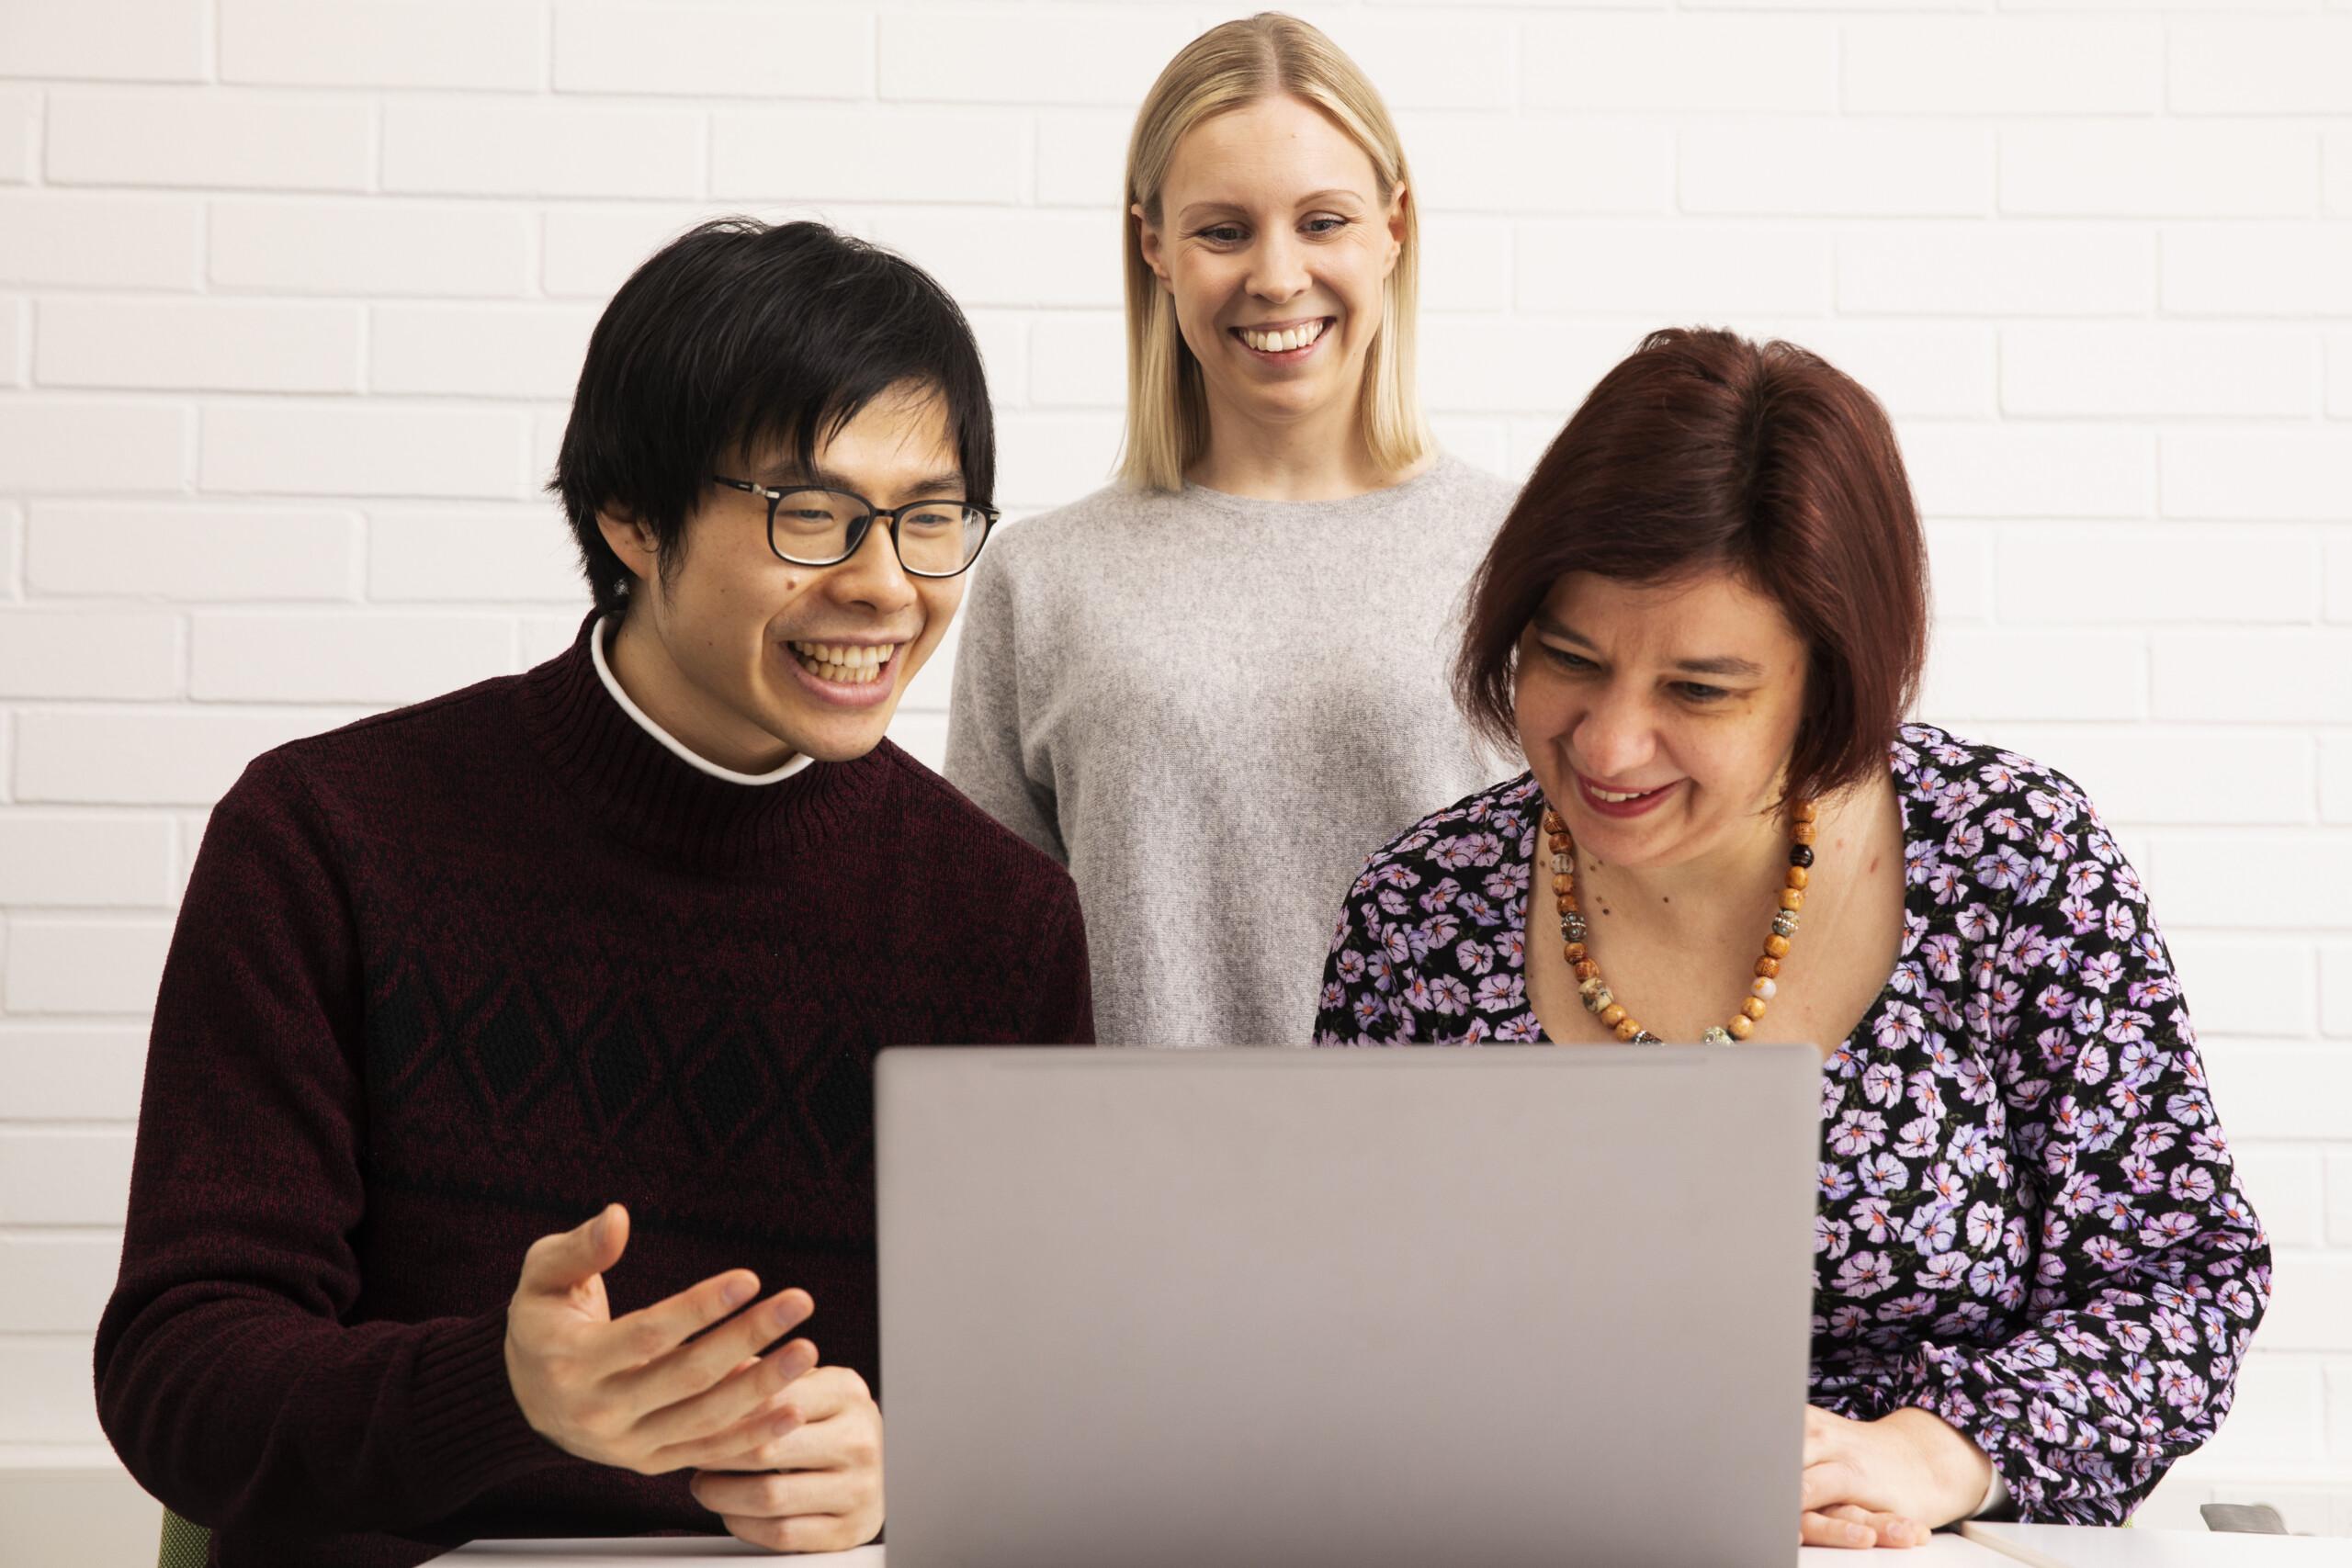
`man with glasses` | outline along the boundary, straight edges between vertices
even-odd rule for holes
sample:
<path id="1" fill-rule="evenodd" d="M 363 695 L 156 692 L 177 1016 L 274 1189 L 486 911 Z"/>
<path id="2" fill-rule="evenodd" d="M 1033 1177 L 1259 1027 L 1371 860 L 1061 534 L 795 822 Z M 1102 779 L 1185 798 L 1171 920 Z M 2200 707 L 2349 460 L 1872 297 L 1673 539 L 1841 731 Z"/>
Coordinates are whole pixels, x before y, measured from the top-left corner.
<path id="1" fill-rule="evenodd" d="M 260 757 L 214 811 L 183 906 L 155 1010 L 120 1276 L 96 1337 L 99 1415 L 131 1473 L 180 1516 L 214 1530 L 217 1562 L 405 1567 L 475 1537 L 725 1530 L 773 1549 L 831 1550 L 873 1539 L 882 1521 L 870 1075 L 886 1044 L 1091 1042 L 1090 989 L 1080 908 L 1069 877 L 884 739 L 899 696 L 941 640 L 992 524 L 993 428 L 977 347 L 955 304 L 918 268 L 819 225 L 702 226 L 650 258 L 614 298 L 591 340 L 552 487 L 560 494 L 596 604 L 571 649 L 547 663 Z"/>

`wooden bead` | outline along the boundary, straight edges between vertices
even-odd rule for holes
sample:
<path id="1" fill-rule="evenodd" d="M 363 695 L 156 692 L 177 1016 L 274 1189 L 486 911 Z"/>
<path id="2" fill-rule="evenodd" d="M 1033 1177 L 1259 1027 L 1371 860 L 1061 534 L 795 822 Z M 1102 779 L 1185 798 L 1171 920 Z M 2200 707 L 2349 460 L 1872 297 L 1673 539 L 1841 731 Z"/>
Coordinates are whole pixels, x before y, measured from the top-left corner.
<path id="1" fill-rule="evenodd" d="M 1779 901 L 1781 908 L 1792 911 L 1801 910 L 1805 897 L 1803 890 L 1793 886 L 1781 889 Z"/>
<path id="2" fill-rule="evenodd" d="M 1788 939 L 1777 934 L 1769 935 L 1765 940 L 1764 945 L 1767 955 L 1777 959 L 1785 957 L 1790 950 L 1791 944 Z"/>
<path id="3" fill-rule="evenodd" d="M 1583 962 L 1587 957 L 1587 945 L 1582 942 L 1568 942 L 1564 945 L 1564 956 L 1567 962 L 1573 965 Z"/>
<path id="4" fill-rule="evenodd" d="M 1556 874 L 1552 881 L 1555 894 L 1565 897 L 1573 893 L 1575 883 L 1573 875 L 1566 874 Z"/>
<path id="5" fill-rule="evenodd" d="M 1810 822 L 1799 822 L 1791 829 L 1791 836 L 1793 842 L 1800 845 L 1810 846 L 1815 842 L 1816 831 L 1815 825 Z"/>
<path id="6" fill-rule="evenodd" d="M 1614 1032 L 1621 1041 L 1631 1042 L 1642 1032 L 1642 1026 L 1634 1019 L 1629 1016 L 1620 1020 L 1613 1027 Z"/>
<path id="7" fill-rule="evenodd" d="M 1778 958 L 1768 955 L 1758 958 L 1754 971 L 1758 976 L 1770 977 L 1777 976 L 1780 971 L 1780 962 Z"/>
<path id="8" fill-rule="evenodd" d="M 1793 820 L 1799 823 L 1814 823 L 1817 818 L 1817 804 L 1811 800 L 1796 803 L 1792 813 Z"/>
<path id="9" fill-rule="evenodd" d="M 1791 865 L 1785 873 L 1786 886 L 1792 888 L 1804 889 L 1809 886 L 1809 871 L 1805 868 Z"/>
<path id="10" fill-rule="evenodd" d="M 1751 981 L 1751 990 L 1754 996 L 1768 1001 L 1777 995 L 1777 983 L 1772 977 L 1758 976 Z"/>
<path id="11" fill-rule="evenodd" d="M 1752 996 L 1742 1004 L 1742 1014 L 1751 1020 L 1760 1020 L 1767 1009 L 1767 1003 L 1761 997 Z"/>
<path id="12" fill-rule="evenodd" d="M 1627 1018 L 1626 1010 L 1622 1005 L 1612 1001 L 1599 1016 L 1603 1025 L 1613 1029 Z"/>
<path id="13" fill-rule="evenodd" d="M 1580 983 L 1598 979 L 1600 971 L 1596 963 L 1589 959 L 1573 960 L 1575 973 Z"/>
<path id="14" fill-rule="evenodd" d="M 1555 912 L 1563 916 L 1577 912 L 1577 904 L 1572 892 L 1555 894 Z"/>
<path id="15" fill-rule="evenodd" d="M 1747 1040 L 1753 1032 L 1754 1021 L 1744 1014 L 1739 1014 L 1730 1019 L 1727 1025 L 1728 1031 L 1736 1040 Z"/>
<path id="16" fill-rule="evenodd" d="M 1555 854 L 1565 854 L 1572 852 L 1573 847 L 1571 839 L 1566 834 L 1555 833 L 1549 837 L 1549 848 Z"/>

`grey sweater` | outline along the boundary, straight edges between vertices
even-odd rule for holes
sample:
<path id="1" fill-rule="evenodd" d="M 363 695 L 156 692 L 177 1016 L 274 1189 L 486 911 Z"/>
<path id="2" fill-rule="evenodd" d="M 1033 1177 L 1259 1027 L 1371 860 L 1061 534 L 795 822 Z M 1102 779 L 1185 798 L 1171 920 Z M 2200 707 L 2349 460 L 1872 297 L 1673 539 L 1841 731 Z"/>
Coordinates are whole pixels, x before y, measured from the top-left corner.
<path id="1" fill-rule="evenodd" d="M 1334 917 L 1366 857 L 1423 815 L 1492 781 L 1499 761 L 1477 749 L 1448 695 L 1465 585 L 1515 493 L 1506 482 L 1445 456 L 1417 479 L 1340 502 L 1266 502 L 1189 486 L 1172 496 L 1114 487 L 1002 530 L 973 570 L 955 669 L 945 776 L 1001 822 L 1067 865 L 1079 887 L 1090 947 L 1097 1036 L 1105 1045 L 1306 1044 L 1310 1039 Z"/>

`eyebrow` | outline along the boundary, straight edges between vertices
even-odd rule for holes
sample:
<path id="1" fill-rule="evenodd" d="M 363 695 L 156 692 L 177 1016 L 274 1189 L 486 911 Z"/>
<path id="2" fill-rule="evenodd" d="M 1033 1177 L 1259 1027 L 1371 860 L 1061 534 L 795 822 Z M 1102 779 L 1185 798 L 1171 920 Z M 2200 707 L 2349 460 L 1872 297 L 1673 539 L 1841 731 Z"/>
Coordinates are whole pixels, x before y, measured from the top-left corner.
<path id="1" fill-rule="evenodd" d="M 1326 187 L 1302 196 L 1295 205 L 1295 210 L 1329 202 L 1336 197 L 1361 204 L 1365 199 L 1362 192 L 1344 187 Z M 1182 224 L 1195 221 L 1201 217 L 1222 211 L 1242 211 L 1242 204 L 1223 199 L 1192 203 L 1179 212 L 1178 220 Z"/>
<path id="2" fill-rule="evenodd" d="M 1678 660 L 1673 667 L 1680 672 L 1758 679 L 1765 676 L 1765 669 L 1756 662 L 1734 656 L 1718 655 L 1706 658 Z M 1587 637 L 1557 621 L 1540 607 L 1531 617 L 1540 632 L 1563 641 L 1572 642 L 1599 652 L 1598 645 Z"/>
<path id="3" fill-rule="evenodd" d="M 858 484 L 848 477 L 818 465 L 804 471 L 790 461 L 779 461 L 760 469 L 760 479 L 770 488 L 781 488 L 789 481 L 859 494 Z M 945 470 L 922 478 L 903 491 L 913 499 L 954 499 L 965 489 L 965 479 L 959 471 Z"/>

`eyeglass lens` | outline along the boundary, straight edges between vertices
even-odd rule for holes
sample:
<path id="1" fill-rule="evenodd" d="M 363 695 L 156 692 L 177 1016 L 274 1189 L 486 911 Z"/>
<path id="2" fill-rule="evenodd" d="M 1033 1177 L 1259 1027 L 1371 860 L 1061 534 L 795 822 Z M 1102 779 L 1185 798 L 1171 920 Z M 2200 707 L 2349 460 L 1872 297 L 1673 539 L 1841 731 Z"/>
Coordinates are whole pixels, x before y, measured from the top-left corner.
<path id="1" fill-rule="evenodd" d="M 786 491 L 775 503 L 771 521 L 771 543 L 778 555 L 802 564 L 830 564 L 850 554 L 852 536 L 870 513 L 854 497 L 821 489 Z M 920 503 L 899 513 L 896 538 L 901 562 L 910 572 L 950 576 L 968 564 L 979 548 L 987 529 L 986 513 L 957 502 Z"/>

